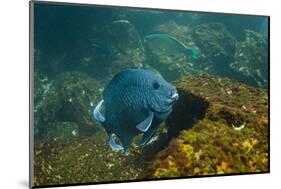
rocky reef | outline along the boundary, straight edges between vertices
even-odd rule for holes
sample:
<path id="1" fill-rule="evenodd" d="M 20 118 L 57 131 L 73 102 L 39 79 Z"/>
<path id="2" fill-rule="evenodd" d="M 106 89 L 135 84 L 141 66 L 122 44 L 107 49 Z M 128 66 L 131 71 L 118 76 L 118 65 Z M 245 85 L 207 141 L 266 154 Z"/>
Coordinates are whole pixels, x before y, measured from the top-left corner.
<path id="1" fill-rule="evenodd" d="M 143 148 L 137 147 L 130 148 L 130 153 L 127 157 L 121 152 L 115 152 L 109 147 L 105 131 L 101 129 L 88 136 L 79 136 L 66 139 L 50 140 L 40 140 L 36 142 L 34 162 L 35 176 L 33 182 L 35 186 L 44 185 L 60 184 L 91 183 L 100 182 L 163 178 L 221 174 L 268 172 L 268 96 L 266 90 L 250 87 L 229 79 L 206 75 L 195 76 L 185 77 L 174 82 L 178 89 L 180 98 L 168 120 L 160 128 L 154 140 Z"/>
<path id="2" fill-rule="evenodd" d="M 182 177 L 188 176 L 242 173 L 267 172 L 269 168 L 268 163 L 268 101 L 267 91 L 260 89 L 256 89 L 229 79 L 205 75 L 201 76 L 184 78 L 175 82 L 180 92 L 180 102 L 166 124 L 169 133 L 174 137 L 167 148 L 159 153 L 150 166 L 150 171 L 149 178 Z M 199 104 L 193 109 L 194 103 Z M 189 116 L 196 114 L 197 111 L 197 116 Z"/>
<path id="3" fill-rule="evenodd" d="M 246 82 L 254 86 L 261 87 L 268 87 L 268 60 L 269 56 L 268 51 L 268 33 L 260 33 L 249 30 L 245 30 L 244 32 L 245 40 L 238 43 L 236 52 L 233 61 L 229 66 L 235 71 L 243 78 L 242 82 Z"/>
<path id="4" fill-rule="evenodd" d="M 161 50 L 162 48 L 166 49 L 165 44 L 158 47 L 153 47 L 148 43 L 144 43 L 146 58 L 146 65 L 156 70 L 166 78 L 167 80 L 172 81 L 184 76 L 205 73 L 219 75 L 225 77 L 229 77 L 252 86 L 266 88 L 268 85 L 268 39 L 267 33 L 257 32 L 250 30 L 244 30 L 244 37 L 237 40 L 229 30 L 222 23 L 203 23 L 192 27 L 184 25 L 181 25 L 172 21 L 171 21 L 154 26 L 149 33 L 164 33 L 176 38 L 179 41 L 186 47 L 196 49 L 199 53 L 198 58 L 194 59 L 188 54 L 180 52 L 172 54 Z"/>
<path id="5" fill-rule="evenodd" d="M 223 24 L 219 23 L 210 23 L 206 24 L 201 24 L 195 27 L 192 34 L 195 42 L 200 49 L 202 54 L 200 61 L 204 66 L 207 73 L 224 74 L 228 69 L 229 64 L 232 60 L 236 49 L 236 40 L 230 32 L 226 28 Z"/>
<path id="6" fill-rule="evenodd" d="M 101 94 L 99 82 L 89 77 L 88 75 L 76 72 L 69 72 L 59 75 L 55 80 L 47 81 L 40 81 L 35 82 L 37 85 L 42 84 L 41 88 L 36 88 L 35 91 L 36 98 L 40 98 L 41 100 L 35 104 L 34 110 L 35 118 L 35 139 L 55 139 L 72 137 L 89 135 L 98 128 L 94 124 L 92 116 L 92 109 Z"/>
<path id="7" fill-rule="evenodd" d="M 91 35 L 91 43 L 88 54 L 82 59 L 81 64 L 85 71 L 91 75 L 100 79 L 111 78 L 117 73 L 127 68 L 142 68 L 145 60 L 145 54 L 141 39 L 135 27 L 127 20 L 115 20 L 110 23 L 100 28 L 95 28 Z"/>

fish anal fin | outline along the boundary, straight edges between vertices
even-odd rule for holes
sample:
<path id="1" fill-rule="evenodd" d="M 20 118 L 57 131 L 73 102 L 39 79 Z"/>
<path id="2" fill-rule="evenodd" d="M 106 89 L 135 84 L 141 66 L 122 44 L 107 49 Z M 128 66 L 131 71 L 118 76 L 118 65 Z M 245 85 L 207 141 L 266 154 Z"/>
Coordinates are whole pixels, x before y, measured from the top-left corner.
<path id="1" fill-rule="evenodd" d="M 148 131 L 149 132 L 144 133 L 142 139 L 139 144 L 138 146 L 143 146 L 147 144 L 152 138 L 155 134 L 156 133 L 156 129 L 152 129 Z"/>
<path id="2" fill-rule="evenodd" d="M 144 121 L 143 121 L 136 126 L 136 128 L 142 132 L 146 132 L 150 127 L 153 119 L 154 118 L 154 114 L 153 112 L 149 112 L 149 114 Z"/>

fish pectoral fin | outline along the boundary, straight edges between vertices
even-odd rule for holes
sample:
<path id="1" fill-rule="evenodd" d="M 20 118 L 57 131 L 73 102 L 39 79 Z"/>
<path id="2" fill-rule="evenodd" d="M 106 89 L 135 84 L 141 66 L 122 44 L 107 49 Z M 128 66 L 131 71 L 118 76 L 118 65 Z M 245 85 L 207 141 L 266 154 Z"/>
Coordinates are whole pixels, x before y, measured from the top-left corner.
<path id="1" fill-rule="evenodd" d="M 118 151 L 125 149 L 120 145 L 116 143 L 115 138 L 114 140 L 112 133 L 109 138 L 109 141 L 110 147 L 113 149 L 111 150 Z"/>
<path id="2" fill-rule="evenodd" d="M 136 126 L 136 128 L 142 132 L 145 132 L 150 128 L 152 121 L 154 117 L 154 113 L 153 112 L 149 112 L 149 114 L 147 118 Z"/>
<path id="3" fill-rule="evenodd" d="M 104 122 L 105 120 L 104 116 L 101 114 L 100 109 L 101 105 L 103 104 L 104 100 L 101 100 L 97 105 L 94 110 L 93 113 L 95 119 L 100 122 Z"/>

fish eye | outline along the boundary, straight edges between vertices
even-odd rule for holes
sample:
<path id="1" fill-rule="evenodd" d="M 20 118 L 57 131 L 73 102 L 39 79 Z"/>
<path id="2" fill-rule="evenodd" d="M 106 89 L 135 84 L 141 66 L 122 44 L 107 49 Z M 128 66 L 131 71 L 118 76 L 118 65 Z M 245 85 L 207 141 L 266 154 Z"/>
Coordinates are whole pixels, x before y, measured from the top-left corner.
<path id="1" fill-rule="evenodd" d="M 160 85 L 158 82 L 154 82 L 153 84 L 153 88 L 156 90 L 157 89 L 159 89 Z"/>

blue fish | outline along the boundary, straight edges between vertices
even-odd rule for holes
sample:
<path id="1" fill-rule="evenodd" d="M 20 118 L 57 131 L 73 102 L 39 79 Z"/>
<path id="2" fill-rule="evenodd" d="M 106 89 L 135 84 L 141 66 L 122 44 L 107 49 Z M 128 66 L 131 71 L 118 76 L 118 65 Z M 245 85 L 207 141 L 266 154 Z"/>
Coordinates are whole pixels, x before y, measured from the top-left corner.
<path id="1" fill-rule="evenodd" d="M 162 52 L 162 53 L 167 54 L 171 56 L 176 56 L 180 53 L 183 53 L 187 55 L 187 56 L 191 56 L 193 59 L 197 59 L 198 58 L 200 53 L 199 52 L 196 48 L 191 48 L 187 47 L 180 41 L 175 37 L 168 34 L 157 33 L 155 34 L 151 34 L 144 37 L 144 42 L 152 48 Z"/>
<path id="2" fill-rule="evenodd" d="M 139 146 L 143 146 L 147 144 L 154 135 L 160 123 L 166 120 L 166 119 L 173 110 L 173 105 L 178 99 L 178 95 L 176 87 L 166 81 L 162 78 L 158 76 L 152 71 L 143 69 L 127 69 L 117 74 L 109 83 L 103 92 L 103 99 L 98 103 L 93 112 L 94 118 L 100 122 L 104 127 L 109 137 L 109 143 L 113 150 L 123 150 L 127 156 L 129 146 L 131 145 L 134 137 L 142 133 L 143 133 L 143 136 Z M 120 140 L 122 144 L 117 144 L 113 136 L 114 133 Z M 103 105 L 104 111 L 104 116 L 100 110 Z"/>

